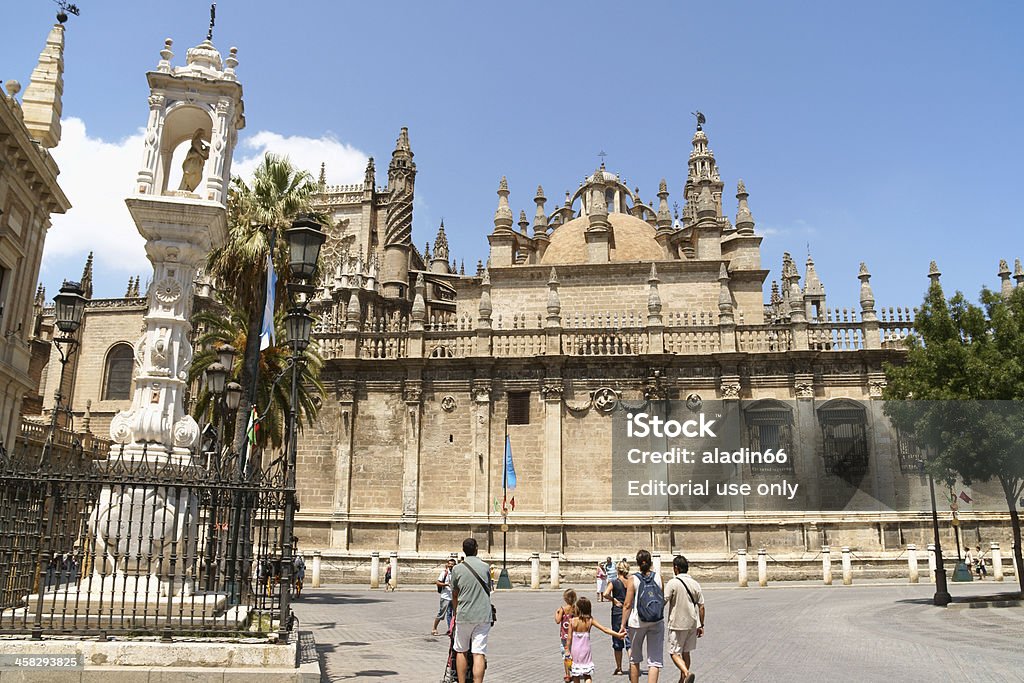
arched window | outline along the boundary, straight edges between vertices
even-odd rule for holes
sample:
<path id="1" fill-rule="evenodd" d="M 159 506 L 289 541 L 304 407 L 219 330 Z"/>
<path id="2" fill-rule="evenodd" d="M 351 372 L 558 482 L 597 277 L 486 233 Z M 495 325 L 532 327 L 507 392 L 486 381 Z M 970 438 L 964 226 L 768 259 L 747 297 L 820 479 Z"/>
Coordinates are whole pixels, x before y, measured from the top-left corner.
<path id="1" fill-rule="evenodd" d="M 131 384 L 134 365 L 134 351 L 131 345 L 124 343 L 118 343 L 108 353 L 105 367 L 102 400 L 126 400 L 130 398 Z"/>
<path id="2" fill-rule="evenodd" d="M 772 399 L 762 399 L 752 404 L 744 410 L 744 417 L 747 429 L 748 444 L 751 452 L 763 452 L 769 449 L 775 454 L 782 448 L 788 457 L 785 463 L 751 463 L 751 474 L 792 473 L 794 455 L 792 426 L 793 422 L 792 409 L 783 402 Z"/>
<path id="3" fill-rule="evenodd" d="M 862 405 L 850 399 L 834 399 L 826 403 L 818 409 L 819 422 L 822 428 L 825 466 L 826 472 L 845 478 L 864 475 L 868 471 L 869 455 L 866 412 Z"/>

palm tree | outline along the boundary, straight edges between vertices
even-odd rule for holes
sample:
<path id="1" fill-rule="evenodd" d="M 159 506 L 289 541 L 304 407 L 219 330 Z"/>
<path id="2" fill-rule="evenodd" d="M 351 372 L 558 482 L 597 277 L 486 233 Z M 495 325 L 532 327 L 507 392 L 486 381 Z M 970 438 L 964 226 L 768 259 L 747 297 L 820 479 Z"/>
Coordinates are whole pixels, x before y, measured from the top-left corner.
<path id="1" fill-rule="evenodd" d="M 224 245 L 212 251 L 208 259 L 206 271 L 217 281 L 222 303 L 230 309 L 235 309 L 243 324 L 240 329 L 256 331 L 261 329 L 264 304 L 267 253 L 274 234 L 273 258 L 278 278 L 275 299 L 277 310 L 282 310 L 287 302 L 286 287 L 289 276 L 287 246 L 283 231 L 298 214 L 309 213 L 312 196 L 319 190 L 319 183 L 307 172 L 296 169 L 286 157 L 268 153 L 257 167 L 249 184 L 238 177 L 233 177 L 228 199 L 228 237 Z M 244 344 L 235 347 L 244 349 L 237 381 L 242 385 L 244 392 L 235 419 L 234 448 L 240 452 L 245 442 L 247 421 L 253 404 L 258 397 L 253 379 L 261 369 L 259 334 L 245 335 Z M 327 220 L 324 215 L 314 215 L 315 220 L 326 224 Z"/>
<path id="2" fill-rule="evenodd" d="M 284 442 L 284 432 L 290 401 L 290 373 L 283 376 L 290 354 L 288 347 L 283 343 L 264 350 L 259 356 L 259 370 L 256 391 L 257 410 L 261 412 L 261 426 L 257 447 L 280 448 Z M 227 343 L 244 349 L 248 338 L 246 313 L 235 306 L 224 306 L 219 310 L 209 309 L 193 316 L 193 324 L 203 331 L 197 341 L 198 349 L 189 372 L 189 385 L 200 379 L 207 368 L 217 360 L 217 349 Z M 298 394 L 298 423 L 314 424 L 323 394 L 323 387 L 318 378 L 323 363 L 313 343 L 304 352 L 304 362 L 300 367 Z M 213 395 L 201 384 L 193 412 L 195 418 L 213 422 Z M 278 339 L 284 339 L 284 315 L 280 312 L 274 319 Z M 237 359 L 234 367 L 228 369 L 228 381 L 236 381 L 244 363 Z"/>

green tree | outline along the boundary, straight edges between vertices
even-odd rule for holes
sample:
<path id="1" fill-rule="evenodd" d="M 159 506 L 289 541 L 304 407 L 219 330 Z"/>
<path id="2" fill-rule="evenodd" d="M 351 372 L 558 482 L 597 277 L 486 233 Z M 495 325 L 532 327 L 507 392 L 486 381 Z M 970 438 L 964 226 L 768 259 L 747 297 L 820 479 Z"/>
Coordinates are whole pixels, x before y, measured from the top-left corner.
<path id="1" fill-rule="evenodd" d="M 204 331 L 196 342 L 200 350 L 195 356 L 189 372 L 189 384 L 199 380 L 200 387 L 193 412 L 194 417 L 213 422 L 213 396 L 201 381 L 204 371 L 217 360 L 217 349 L 226 344 L 244 349 L 247 339 L 246 315 L 244 311 L 226 307 L 219 310 L 212 309 L 196 314 L 192 323 Z M 265 349 L 259 356 L 259 369 L 256 394 L 257 408 L 262 418 L 258 446 L 280 448 L 283 444 L 285 427 L 290 400 L 291 374 L 282 375 L 287 367 L 290 350 L 284 343 Z M 312 425 L 317 416 L 323 395 L 323 388 L 318 378 L 323 363 L 313 343 L 304 351 L 304 361 L 300 367 L 298 392 L 299 400 L 298 422 Z M 242 365 L 241 359 L 237 358 L 233 368 L 229 369 L 227 381 L 238 381 Z M 275 318 L 277 339 L 284 340 L 284 315 L 280 312 Z"/>
<path id="2" fill-rule="evenodd" d="M 278 312 L 287 306 L 286 287 L 289 275 L 287 246 L 284 231 L 299 214 L 310 213 L 311 200 L 319 188 L 318 182 L 307 172 L 296 169 L 287 158 L 268 153 L 256 169 L 249 184 L 238 177 L 233 177 L 228 199 L 228 237 L 225 244 L 211 252 L 207 264 L 207 273 L 216 279 L 221 301 L 231 310 L 235 310 L 244 317 L 243 329 L 253 331 L 238 348 L 243 352 L 237 380 L 245 390 L 235 418 L 234 447 L 240 451 L 246 439 L 245 429 L 251 408 L 257 397 L 257 388 L 252 381 L 260 366 L 260 336 L 264 305 L 267 254 L 270 247 L 271 234 L 276 234 L 273 250 L 273 258 L 278 279 L 274 306 Z M 313 215 L 321 223 L 327 222 L 323 215 Z"/>
<path id="3" fill-rule="evenodd" d="M 905 364 L 885 366 L 888 381 L 885 411 L 894 424 L 917 441 L 928 453 L 926 466 L 935 477 L 951 482 L 957 475 L 966 483 L 996 479 L 1002 488 L 1009 509 L 1014 543 L 1013 553 L 1020 588 L 1024 592 L 1024 578 L 1018 502 L 1024 492 L 1024 287 L 1016 287 L 1006 297 L 983 288 L 978 306 L 958 292 L 947 302 L 936 274 L 914 323 L 914 333 L 907 339 L 908 351 Z"/>

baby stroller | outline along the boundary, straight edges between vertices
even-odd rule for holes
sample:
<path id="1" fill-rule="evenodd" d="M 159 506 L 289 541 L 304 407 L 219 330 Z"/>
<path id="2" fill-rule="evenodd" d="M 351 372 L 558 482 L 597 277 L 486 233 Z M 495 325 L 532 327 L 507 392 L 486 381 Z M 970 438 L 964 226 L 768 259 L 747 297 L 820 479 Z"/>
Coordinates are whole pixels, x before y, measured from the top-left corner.
<path id="1" fill-rule="evenodd" d="M 459 683 L 456 665 L 456 653 L 454 649 L 454 639 L 455 619 L 453 615 L 449 625 L 448 633 L 449 639 L 449 648 L 447 656 L 445 668 L 440 683 Z M 470 680 L 469 683 L 472 683 L 472 658 L 470 658 L 468 671 Z M 486 659 L 485 661 L 485 670 L 486 668 Z"/>

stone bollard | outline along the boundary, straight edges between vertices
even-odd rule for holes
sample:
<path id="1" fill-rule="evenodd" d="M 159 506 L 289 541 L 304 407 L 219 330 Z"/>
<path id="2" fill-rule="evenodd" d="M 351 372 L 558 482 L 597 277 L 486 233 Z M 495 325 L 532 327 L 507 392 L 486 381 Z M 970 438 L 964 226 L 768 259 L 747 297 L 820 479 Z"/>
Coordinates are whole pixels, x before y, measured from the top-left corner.
<path id="1" fill-rule="evenodd" d="M 842 563 L 843 585 L 852 585 L 853 581 L 851 559 L 851 548 L 843 546 L 842 549 Z"/>
<path id="2" fill-rule="evenodd" d="M 766 549 L 762 547 L 758 551 L 758 580 L 759 586 L 763 587 L 767 585 L 768 581 L 767 576 L 767 556 Z"/>
<path id="3" fill-rule="evenodd" d="M 992 573 L 994 581 L 1004 581 L 1001 553 L 1000 547 L 998 542 L 991 542 L 990 547 Z"/>
<path id="4" fill-rule="evenodd" d="M 915 544 L 909 544 L 907 547 L 908 557 L 909 579 L 909 583 L 919 583 L 919 575 L 917 553 L 917 549 Z"/>
<path id="5" fill-rule="evenodd" d="M 550 586 L 552 589 L 556 589 L 560 588 L 559 561 L 559 552 L 551 552 L 550 571 Z"/>
<path id="6" fill-rule="evenodd" d="M 936 583 L 936 561 L 935 548 L 934 544 L 928 544 L 927 547 L 930 583 Z"/>
<path id="7" fill-rule="evenodd" d="M 741 587 L 748 587 L 747 557 L 747 553 L 745 548 L 737 550 L 738 572 L 738 585 Z"/>
<path id="8" fill-rule="evenodd" d="M 832 585 L 833 579 L 832 574 L 830 546 L 822 546 L 821 555 L 822 553 L 822 561 L 823 581 L 824 585 Z"/>
<path id="9" fill-rule="evenodd" d="M 389 555 L 390 569 L 391 567 L 392 585 L 393 589 L 396 589 L 398 585 L 398 555 L 397 551 L 391 551 Z"/>
<path id="10" fill-rule="evenodd" d="M 370 578 L 370 589 L 379 588 L 380 582 L 380 553 L 376 551 L 371 553 Z"/>
<path id="11" fill-rule="evenodd" d="M 655 575 L 660 575 L 661 571 L 661 554 L 657 552 L 652 553 L 652 568 Z"/>
<path id="12" fill-rule="evenodd" d="M 313 551 L 312 572 L 312 587 L 319 588 L 321 584 L 320 572 L 321 572 L 321 551 Z"/>
<path id="13" fill-rule="evenodd" d="M 539 553 L 535 552 L 531 554 L 531 589 L 540 589 L 540 564 Z"/>

